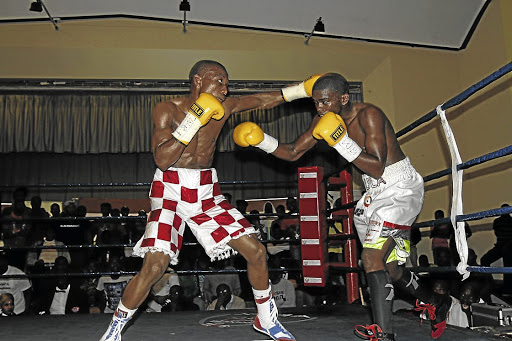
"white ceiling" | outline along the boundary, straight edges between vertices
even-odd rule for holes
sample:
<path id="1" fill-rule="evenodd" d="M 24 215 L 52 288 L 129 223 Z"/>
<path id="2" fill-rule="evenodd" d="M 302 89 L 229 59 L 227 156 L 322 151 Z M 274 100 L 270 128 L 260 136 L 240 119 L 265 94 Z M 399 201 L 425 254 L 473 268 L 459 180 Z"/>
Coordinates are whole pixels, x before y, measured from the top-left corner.
<path id="1" fill-rule="evenodd" d="M 289 0 L 189 0 L 191 11 L 187 13 L 188 29 L 193 31 L 193 26 L 198 24 L 215 25 L 282 32 L 293 34 L 303 34 L 311 32 L 318 18 L 322 17 L 326 29 L 326 33 L 314 33 L 335 39 L 348 38 L 380 42 L 456 50 L 464 48 L 490 0 Z M 181 0 L 43 0 L 52 17 L 63 19 L 59 24 L 61 30 L 65 29 L 66 21 L 78 16 L 129 16 L 153 18 L 158 20 L 183 21 L 183 12 L 178 11 Z M 44 11 L 40 13 L 29 11 L 31 0 L 0 0 L 0 23 L 37 21 L 49 18 Z"/>

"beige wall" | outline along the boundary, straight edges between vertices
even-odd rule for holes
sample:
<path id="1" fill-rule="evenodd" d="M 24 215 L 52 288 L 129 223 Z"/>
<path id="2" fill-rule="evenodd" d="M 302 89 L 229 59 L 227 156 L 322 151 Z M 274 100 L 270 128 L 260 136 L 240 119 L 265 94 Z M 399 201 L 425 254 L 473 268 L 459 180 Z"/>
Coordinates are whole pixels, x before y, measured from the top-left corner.
<path id="1" fill-rule="evenodd" d="M 185 79 L 192 64 L 199 59 L 215 59 L 225 64 L 233 80 L 299 80 L 313 73 L 332 71 L 343 73 L 349 80 L 362 81 L 365 101 L 376 103 L 388 114 L 396 129 L 401 129 L 437 106 L 512 60 L 512 1 L 500 0 L 491 2 L 466 49 L 458 52 L 313 37 L 308 47 L 304 45 L 304 39 L 298 36 L 194 26 L 190 26 L 187 34 L 182 33 L 181 25 L 137 20 L 107 20 L 62 22 L 57 33 L 50 23 L 20 24 L 0 24 L 0 78 L 12 78 Z M 463 161 L 509 145 L 512 120 L 512 77 L 508 75 L 470 98 L 465 104 L 448 111 Z M 512 181 L 505 181 L 512 176 L 509 157 L 466 171 L 464 194 L 465 212 L 471 212 L 493 208 L 511 199 Z M 450 167 L 450 158 L 438 120 L 434 120 L 399 139 L 402 146 L 423 176 Z M 419 218 L 420 221 L 432 219 L 434 209 L 448 209 L 450 199 L 449 178 L 428 183 L 424 209 Z M 488 219 L 471 224 L 488 231 L 480 232 L 485 242 L 473 246 L 473 238 L 470 243 L 480 256 L 494 242 Z M 429 243 L 423 242 L 419 252 L 427 252 Z"/>

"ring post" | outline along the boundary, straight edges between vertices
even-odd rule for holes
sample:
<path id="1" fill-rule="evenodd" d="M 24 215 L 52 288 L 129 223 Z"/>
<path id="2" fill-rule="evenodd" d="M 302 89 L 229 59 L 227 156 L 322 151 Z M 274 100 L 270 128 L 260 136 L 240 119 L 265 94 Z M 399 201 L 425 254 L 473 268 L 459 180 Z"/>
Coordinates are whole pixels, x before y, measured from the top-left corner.
<path id="1" fill-rule="evenodd" d="M 338 177 L 331 177 L 328 179 L 329 187 L 333 186 L 340 187 L 340 192 L 341 204 L 345 205 L 353 202 L 353 186 L 352 177 L 350 173 L 346 171 L 341 171 Z M 345 267 L 352 268 L 357 268 L 357 259 L 356 236 L 345 240 L 343 251 L 345 262 L 328 263 L 332 267 L 341 268 Z M 343 233 L 335 235 L 333 237 L 346 237 L 354 234 L 353 223 L 353 208 L 348 208 L 335 211 L 332 214 L 332 220 L 342 222 Z M 357 272 L 346 272 L 346 281 L 347 299 L 349 303 L 353 303 L 359 296 L 358 276 Z"/>
<path id="2" fill-rule="evenodd" d="M 328 273 L 327 234 L 325 210 L 325 186 L 323 180 L 324 173 L 322 167 L 301 167 L 298 171 L 299 210 L 300 216 L 301 249 L 304 283 L 305 286 L 325 287 Z"/>

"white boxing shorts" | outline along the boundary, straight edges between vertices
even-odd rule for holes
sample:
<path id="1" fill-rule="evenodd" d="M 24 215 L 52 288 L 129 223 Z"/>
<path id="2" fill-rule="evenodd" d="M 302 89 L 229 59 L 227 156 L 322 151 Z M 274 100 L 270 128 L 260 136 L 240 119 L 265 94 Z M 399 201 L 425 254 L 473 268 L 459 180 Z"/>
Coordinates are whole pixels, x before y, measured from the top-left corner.
<path id="1" fill-rule="evenodd" d="M 215 169 L 189 169 L 171 167 L 164 172 L 157 169 L 150 189 L 151 208 L 145 232 L 133 249 L 133 255 L 143 257 L 148 251 L 155 252 L 162 252 L 171 256 L 170 263 L 174 265 L 178 263 L 178 257 L 182 244 L 185 225 L 189 227 L 211 260 L 225 259 L 236 253 L 227 243 L 244 235 L 255 233 L 253 226 L 247 221 L 240 212 L 228 203 L 222 194 Z"/>
<path id="2" fill-rule="evenodd" d="M 375 179 L 367 175 L 363 175 L 363 181 L 365 185 L 366 191 L 358 202 L 354 211 L 354 221 L 359 238 L 364 248 L 381 249 L 390 236 L 395 240 L 396 245 L 386 262 L 397 261 L 402 265 L 410 253 L 410 229 L 421 210 L 424 198 L 424 186 L 423 179 L 410 163 L 409 158 L 400 161 L 386 167 L 381 178 Z"/>

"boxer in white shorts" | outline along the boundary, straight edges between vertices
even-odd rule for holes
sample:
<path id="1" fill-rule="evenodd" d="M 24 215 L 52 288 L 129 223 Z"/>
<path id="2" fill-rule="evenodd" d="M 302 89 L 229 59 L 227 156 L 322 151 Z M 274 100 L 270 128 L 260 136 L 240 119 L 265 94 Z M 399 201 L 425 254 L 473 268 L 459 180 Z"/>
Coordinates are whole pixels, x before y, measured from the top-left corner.
<path id="1" fill-rule="evenodd" d="M 420 308 L 429 310 L 432 323 L 432 336 L 437 337 L 443 332 L 450 299 L 446 294 L 442 301 L 448 303 L 446 308 L 422 294 L 414 274 L 400 266 L 408 255 L 410 230 L 412 224 L 421 209 L 423 198 L 423 182 L 421 177 L 414 169 L 401 149 L 390 121 L 381 109 L 371 103 L 351 103 L 349 95 L 349 84 L 344 77 L 336 73 L 330 73 L 311 77 L 305 82 L 314 82 L 311 93 L 318 114 L 313 120 L 308 130 L 299 136 L 293 143 L 279 144 L 277 148 L 271 151 L 273 155 L 284 160 L 295 161 L 315 146 L 318 140 L 323 140 L 332 147 L 347 161 L 353 164 L 363 174 L 368 191 L 355 210 L 355 217 L 358 234 L 364 244 L 361 256 L 370 288 L 374 324 L 365 326 L 356 326 L 357 334 L 372 341 L 384 341 L 395 340 L 392 325 L 392 302 L 395 285 L 431 304 L 422 304 Z M 264 150 L 273 138 L 267 135 L 254 122 L 243 122 L 234 129 L 234 139 L 237 144 L 244 147 L 252 145 Z"/>
<path id="2" fill-rule="evenodd" d="M 410 247 L 410 229 L 421 209 L 424 197 L 423 179 L 412 166 L 408 157 L 385 168 L 382 177 L 377 180 L 365 174 L 362 176 L 366 191 L 358 202 L 354 212 L 354 221 L 359 238 L 364 248 L 382 249 L 389 236 L 393 238 L 396 244 L 386 262 L 398 261 L 399 265 L 404 264 L 409 255 Z"/>
<path id="3" fill-rule="evenodd" d="M 228 258 L 237 252 L 227 244 L 230 240 L 255 233 L 253 226 L 249 223 L 239 211 L 228 203 L 222 194 L 215 169 L 190 169 L 170 167 L 166 172 L 156 169 L 150 192 L 151 206 L 151 212 L 148 217 L 148 221 L 144 235 L 136 244 L 133 251 L 133 255 L 143 257 L 147 251 L 162 252 L 170 257 L 170 264 L 177 264 L 185 226 L 187 224 L 212 261 Z"/>

